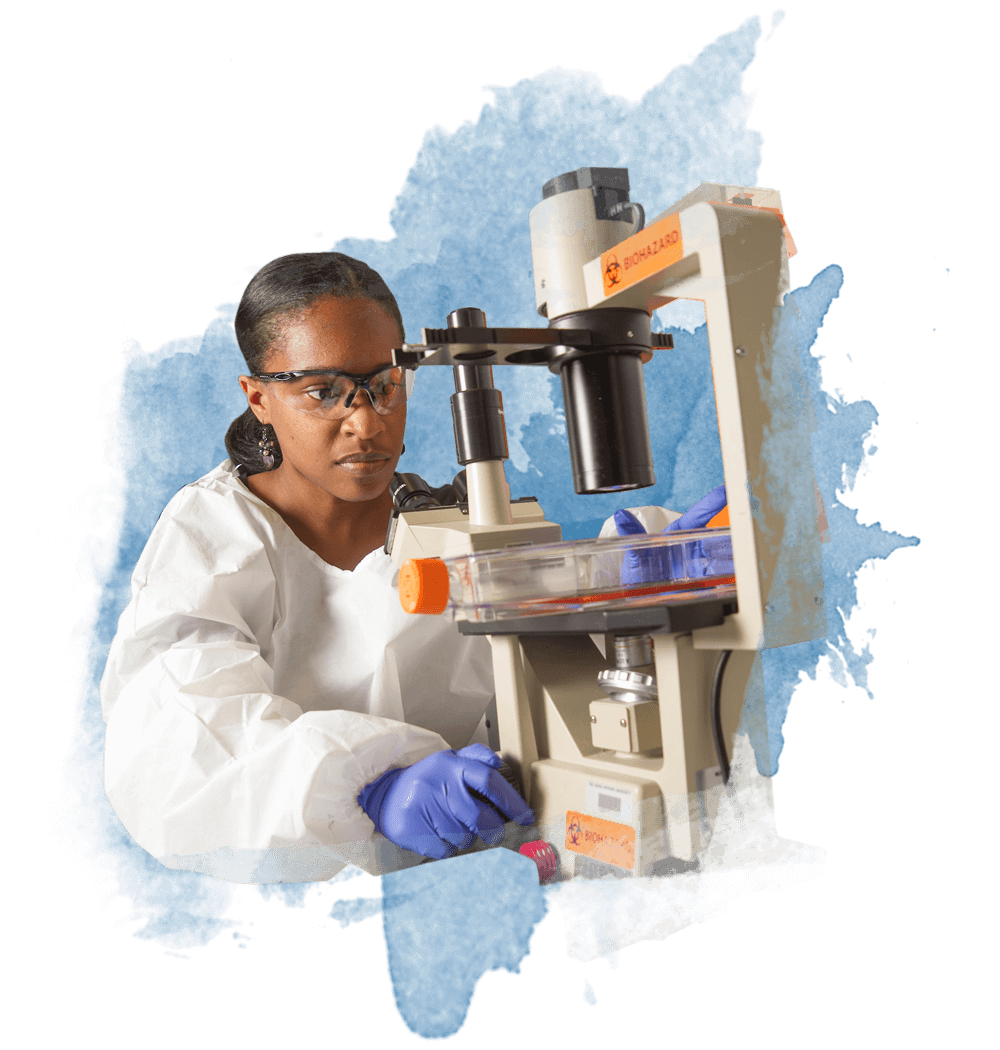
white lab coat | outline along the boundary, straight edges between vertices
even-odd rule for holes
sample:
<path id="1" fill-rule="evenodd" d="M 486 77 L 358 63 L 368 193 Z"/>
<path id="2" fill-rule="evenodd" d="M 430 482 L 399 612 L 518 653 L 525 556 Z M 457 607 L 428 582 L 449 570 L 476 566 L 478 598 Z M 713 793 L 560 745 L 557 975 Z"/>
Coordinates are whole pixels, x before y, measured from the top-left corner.
<path id="1" fill-rule="evenodd" d="M 297 881 L 331 877 L 348 860 L 379 871 L 408 862 L 381 837 L 355 800 L 360 789 L 390 767 L 409 765 L 440 749 L 468 744 L 493 694 L 489 641 L 462 637 L 450 618 L 407 615 L 400 607 L 393 563 L 380 549 L 366 556 L 353 572 L 334 568 L 300 542 L 276 512 L 251 493 L 228 461 L 174 496 L 157 522 L 133 575 L 131 600 L 120 620 L 100 688 L 106 726 L 105 787 L 113 807 L 136 842 L 168 866 L 205 871 L 241 881 Z"/>

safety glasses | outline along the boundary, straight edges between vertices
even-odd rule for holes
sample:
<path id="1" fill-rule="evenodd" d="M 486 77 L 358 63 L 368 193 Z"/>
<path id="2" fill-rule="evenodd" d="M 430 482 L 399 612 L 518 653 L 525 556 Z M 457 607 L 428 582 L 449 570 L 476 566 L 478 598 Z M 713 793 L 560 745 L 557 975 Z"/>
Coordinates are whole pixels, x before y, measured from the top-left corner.
<path id="1" fill-rule="evenodd" d="M 389 366 L 361 375 L 334 369 L 303 370 L 268 373 L 253 373 L 255 378 L 275 383 L 274 395 L 285 404 L 300 411 L 333 419 L 342 418 L 350 413 L 359 390 L 364 390 L 376 412 L 381 415 L 389 415 L 399 410 L 409 397 L 413 387 L 414 371 L 400 366 Z"/>

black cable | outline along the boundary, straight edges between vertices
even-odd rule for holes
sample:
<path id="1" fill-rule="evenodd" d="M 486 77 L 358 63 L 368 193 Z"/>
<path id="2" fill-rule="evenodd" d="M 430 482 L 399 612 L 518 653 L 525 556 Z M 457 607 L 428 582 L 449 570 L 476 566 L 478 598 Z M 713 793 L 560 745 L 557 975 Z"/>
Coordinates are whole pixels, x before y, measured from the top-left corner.
<path id="1" fill-rule="evenodd" d="M 729 760 L 726 755 L 726 743 L 723 737 L 723 717 L 722 708 L 723 676 L 732 653 L 732 649 L 724 649 L 718 658 L 718 662 L 715 666 L 715 677 L 712 683 L 712 738 L 715 742 L 715 759 L 722 772 L 727 795 L 732 787 L 732 774 L 729 769 Z"/>
<path id="2" fill-rule="evenodd" d="M 749 860 L 761 862 L 765 859 L 754 842 L 750 841 L 750 829 L 736 794 L 736 788 L 729 765 L 729 758 L 726 753 L 726 743 L 723 737 L 723 718 L 722 709 L 723 675 L 732 653 L 732 649 L 724 649 L 718 658 L 718 662 L 715 666 L 715 677 L 712 683 L 712 737 L 715 742 L 715 759 L 723 773 L 723 781 L 726 785 L 726 793 L 736 824 L 736 832 Z"/>

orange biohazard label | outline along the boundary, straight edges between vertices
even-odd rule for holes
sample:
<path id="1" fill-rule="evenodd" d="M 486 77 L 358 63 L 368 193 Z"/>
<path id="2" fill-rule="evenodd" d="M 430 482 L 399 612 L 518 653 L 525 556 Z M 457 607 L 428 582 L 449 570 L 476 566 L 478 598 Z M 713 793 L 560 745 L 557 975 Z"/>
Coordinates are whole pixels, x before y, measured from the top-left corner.
<path id="1" fill-rule="evenodd" d="M 683 245 L 681 236 L 679 213 L 671 213 L 602 254 L 601 259 L 604 293 L 607 297 L 679 261 L 683 256 Z"/>
<path id="2" fill-rule="evenodd" d="M 674 212 L 601 254 L 601 266 L 604 296 L 608 297 L 668 267 L 683 258 L 683 244 L 681 235 L 679 213 Z M 712 203 L 740 207 L 747 207 L 776 214 L 782 224 L 788 258 L 795 256 L 797 250 L 783 215 L 778 209 L 749 204 L 749 198 L 733 198 L 733 201 L 713 201 Z"/>
<path id="3" fill-rule="evenodd" d="M 566 848 L 600 861 L 628 869 L 635 865 L 635 829 L 630 826 L 568 810 L 566 822 Z"/>

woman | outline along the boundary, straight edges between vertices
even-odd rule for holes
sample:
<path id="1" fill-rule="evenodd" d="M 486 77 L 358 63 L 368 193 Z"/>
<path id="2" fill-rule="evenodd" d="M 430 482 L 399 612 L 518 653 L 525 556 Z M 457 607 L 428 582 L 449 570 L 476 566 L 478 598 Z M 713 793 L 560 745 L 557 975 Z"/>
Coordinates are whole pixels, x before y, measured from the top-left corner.
<path id="1" fill-rule="evenodd" d="M 168 866 L 206 871 L 242 881 L 298 881 L 331 877 L 348 859 L 380 871 L 429 856 L 442 857 L 470 844 L 477 833 L 492 843 L 502 834 L 503 816 L 531 824 L 529 809 L 496 771 L 499 758 L 482 744 L 467 746 L 493 694 L 489 647 L 483 640 L 465 639 L 441 618 L 408 617 L 399 607 L 392 563 L 381 549 L 393 505 L 389 485 L 402 450 L 410 376 L 391 365 L 391 351 L 404 337 L 398 305 L 380 277 L 365 264 L 334 252 L 286 256 L 267 265 L 251 280 L 234 323 L 249 374 L 239 378 L 249 409 L 230 426 L 226 444 L 232 458 L 173 497 L 154 529 L 133 575 L 131 601 L 121 618 L 100 690 L 107 729 L 104 784 L 113 806 L 134 840 Z"/>
<path id="2" fill-rule="evenodd" d="M 493 697 L 492 653 L 486 638 L 462 636 L 446 618 L 410 616 L 400 608 L 393 563 L 382 550 L 393 506 L 390 486 L 402 449 L 412 375 L 392 366 L 392 351 L 405 337 L 394 295 L 374 270 L 344 254 L 316 252 L 281 256 L 253 275 L 232 322 L 249 374 L 238 378 L 249 405 L 225 435 L 229 459 L 179 492 L 168 504 L 141 555 L 101 682 L 101 705 L 106 724 L 104 785 L 109 800 L 132 839 L 164 865 L 242 883 L 331 881 L 348 864 L 379 875 L 483 841 L 494 844 L 503 838 L 501 814 L 527 826 L 535 820 L 527 805 L 497 771 L 501 759 L 484 745 L 483 716 Z M 638 521 L 624 510 L 601 534 L 661 528 L 677 515 L 640 507 Z M 702 525 L 726 500 L 718 489 L 671 527 Z M 637 579 L 651 567 L 639 563 L 627 570 Z"/>

